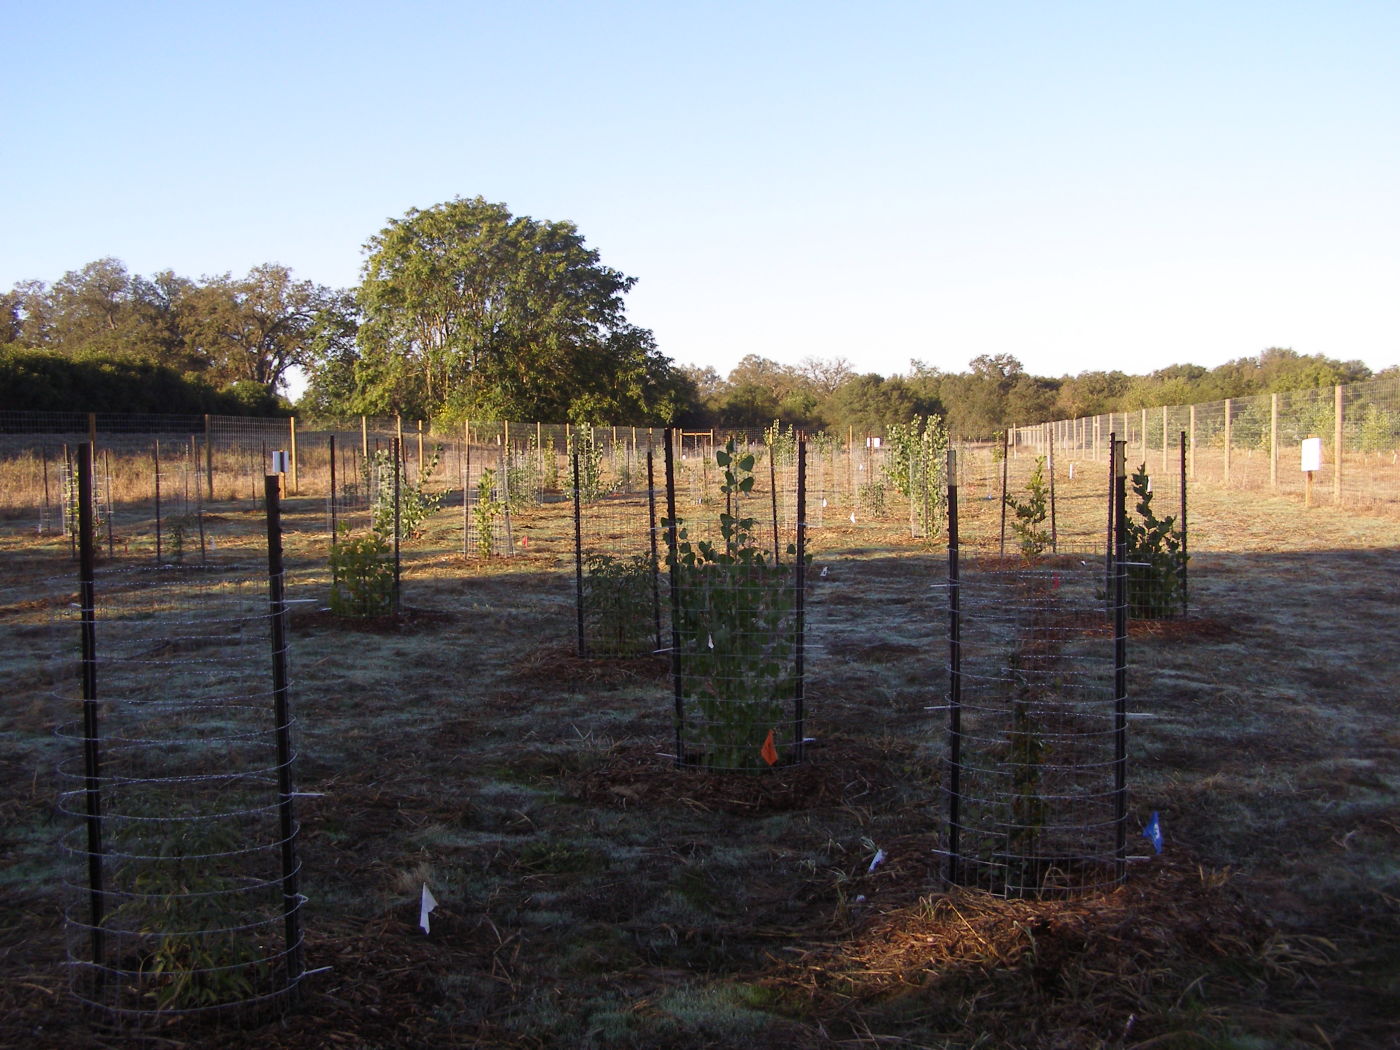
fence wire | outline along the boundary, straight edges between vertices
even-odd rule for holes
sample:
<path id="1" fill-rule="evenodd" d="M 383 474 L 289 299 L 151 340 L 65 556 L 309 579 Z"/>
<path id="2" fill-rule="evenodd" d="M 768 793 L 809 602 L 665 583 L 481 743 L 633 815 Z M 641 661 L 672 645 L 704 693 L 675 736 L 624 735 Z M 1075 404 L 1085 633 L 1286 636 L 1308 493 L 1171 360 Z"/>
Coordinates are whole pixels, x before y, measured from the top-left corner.
<path id="1" fill-rule="evenodd" d="M 292 730 L 275 719 L 267 567 L 229 561 L 220 564 L 106 569 L 96 575 L 93 671 L 97 697 L 68 696 L 69 706 L 93 719 L 64 725 L 60 733 L 71 745 L 59 775 L 67 785 L 59 805 L 76 825 L 64 841 L 72 863 L 65 912 L 73 993 L 106 1020 L 127 1030 L 169 1026 L 173 1019 L 254 1009 L 283 1002 L 301 981 L 300 939 L 286 939 L 303 899 L 284 896 L 289 840 L 282 818 L 279 777 L 293 758 L 279 753 L 278 734 Z M 71 609 L 67 622 L 77 663 L 78 614 Z"/>
<path id="2" fill-rule="evenodd" d="M 1062 540 L 1053 548 L 1004 550 L 1001 541 L 1001 507 L 991 510 L 988 497 L 998 498 L 1013 461 L 993 449 L 959 453 L 947 585 L 949 689 L 943 710 L 949 718 L 943 789 L 948 812 L 944 844 L 950 881 L 1007 896 L 1064 897 L 1091 893 L 1114 886 L 1123 878 L 1125 643 L 1121 560 L 1109 558 L 1110 485 L 1106 470 L 1098 475 L 1098 530 L 1098 543 Z"/>
<path id="3" fill-rule="evenodd" d="M 1105 452 L 1110 431 L 1128 440 L 1129 465 L 1145 462 L 1169 474 L 1174 452 L 1186 434 L 1188 479 L 1235 490 L 1261 492 L 1324 503 L 1400 513 L 1400 378 L 1391 377 L 1352 384 L 1267 394 L 1188 405 L 1146 408 L 1014 428 L 1010 433 L 1014 449 L 1044 449 L 1050 442 L 1071 455 L 1088 453 L 1098 460 Z M 1322 458 L 1309 475 L 1303 457 L 1303 444 L 1309 437 L 1321 442 Z"/>

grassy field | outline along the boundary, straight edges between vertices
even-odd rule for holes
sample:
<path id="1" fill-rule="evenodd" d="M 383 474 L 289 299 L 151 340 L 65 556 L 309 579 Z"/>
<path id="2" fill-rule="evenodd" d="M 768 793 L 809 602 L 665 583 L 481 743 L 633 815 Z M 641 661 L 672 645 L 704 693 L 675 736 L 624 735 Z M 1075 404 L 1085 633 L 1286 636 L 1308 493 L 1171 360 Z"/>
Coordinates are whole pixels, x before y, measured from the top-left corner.
<path id="1" fill-rule="evenodd" d="M 1400 522 L 1199 489 L 1193 493 L 1191 616 L 1133 628 L 1130 643 L 1130 831 L 1160 812 L 1166 851 L 1130 865 L 1125 886 L 1087 899 L 1038 903 L 943 889 L 939 881 L 941 720 L 928 712 L 946 688 L 942 551 L 837 518 L 815 532 L 808 693 L 809 762 L 757 777 L 678 769 L 669 761 L 671 684 L 665 659 L 579 660 L 574 647 L 572 535 L 563 509 L 538 508 L 515 518 L 516 557 L 463 561 L 454 517 L 445 511 L 408 547 L 402 615 L 358 622 L 325 612 L 323 509 L 315 499 L 289 505 L 292 595 L 292 674 L 299 740 L 303 871 L 308 977 L 301 1007 L 281 1020 L 206 1028 L 174 1022 L 151 1037 L 167 1047 L 707 1047 L 1384 1048 L 1400 1042 L 1400 772 L 1394 639 L 1400 634 Z M 4 872 L 0 873 L 0 1046 L 90 1048 L 129 1045 L 89 1021 L 67 993 L 60 901 L 56 765 L 73 757 L 53 726 L 75 716 L 76 626 L 62 615 L 74 569 L 61 538 L 9 535 L 0 568 L 7 701 L 0 713 Z M 256 517 L 217 506 L 221 549 L 255 542 Z M 426 935 L 417 923 L 425 883 L 440 904 Z"/>

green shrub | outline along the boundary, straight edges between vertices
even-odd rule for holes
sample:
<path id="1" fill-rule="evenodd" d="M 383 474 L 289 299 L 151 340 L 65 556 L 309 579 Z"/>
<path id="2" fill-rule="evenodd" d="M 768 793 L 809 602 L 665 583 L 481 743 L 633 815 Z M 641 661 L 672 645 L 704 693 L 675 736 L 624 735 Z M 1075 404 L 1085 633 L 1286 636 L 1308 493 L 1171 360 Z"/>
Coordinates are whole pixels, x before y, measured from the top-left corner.
<path id="1" fill-rule="evenodd" d="M 393 536 L 395 524 L 395 469 L 399 471 L 398 496 L 398 523 L 400 537 L 416 536 L 428 516 L 438 509 L 443 499 L 443 494 L 430 494 L 424 491 L 440 460 L 442 450 L 439 445 L 427 463 L 421 465 L 417 479 L 410 481 L 402 469 L 402 464 L 395 464 L 391 450 L 379 448 L 364 464 L 366 488 L 372 493 L 372 530 L 383 536 Z"/>
<path id="2" fill-rule="evenodd" d="M 331 551 L 330 564 L 332 577 L 330 603 L 331 610 L 340 615 L 367 617 L 386 614 L 392 611 L 394 602 L 394 570 L 388 541 L 383 535 L 373 532 L 353 538 L 347 525 L 343 527 Z"/>
<path id="3" fill-rule="evenodd" d="M 651 652 L 655 645 L 654 588 L 656 565 L 651 556 L 635 555 L 630 558 L 616 558 L 608 554 L 594 553 L 585 558 L 584 591 L 583 601 L 587 647 L 592 655 L 625 656 Z"/>
<path id="4" fill-rule="evenodd" d="M 496 471 L 492 468 L 486 468 L 478 479 L 476 500 L 472 511 L 476 534 L 476 551 L 481 558 L 490 558 L 494 549 L 494 531 L 496 519 L 505 513 L 508 509 L 507 503 L 501 498 L 496 488 Z"/>
<path id="5" fill-rule="evenodd" d="M 1048 516 L 1048 487 L 1044 473 L 1046 462 L 1045 457 L 1037 457 L 1035 468 L 1027 484 L 1027 498 L 1022 502 L 1008 493 L 1006 497 L 1006 504 L 1015 513 L 1011 525 L 1019 540 L 1021 554 L 1028 561 L 1040 557 L 1052 546 L 1051 532 L 1044 524 Z"/>
<path id="6" fill-rule="evenodd" d="M 1137 496 L 1136 517 L 1126 515 L 1125 534 L 1127 553 L 1126 577 L 1128 614 L 1134 618 L 1155 619 L 1168 617 L 1183 609 L 1185 604 L 1185 570 L 1188 556 L 1182 548 L 1182 538 L 1174 517 L 1158 519 L 1151 508 L 1152 495 L 1149 476 L 1143 463 L 1131 477 L 1133 495 Z"/>
<path id="7" fill-rule="evenodd" d="M 721 544 L 690 540 L 686 529 L 676 522 L 676 544 L 668 554 L 676 585 L 675 642 L 682 654 L 687 703 L 698 706 L 697 742 L 701 747 L 700 762 L 717 769 L 763 769 L 761 750 L 769 732 L 778 728 L 786 718 L 785 704 L 795 696 L 795 655 L 798 641 L 793 620 L 796 599 L 793 569 L 771 560 L 756 541 L 757 519 L 732 513 L 753 487 L 754 455 L 739 453 L 732 439 L 714 457 L 724 476 L 721 491 L 731 509 L 719 514 Z"/>

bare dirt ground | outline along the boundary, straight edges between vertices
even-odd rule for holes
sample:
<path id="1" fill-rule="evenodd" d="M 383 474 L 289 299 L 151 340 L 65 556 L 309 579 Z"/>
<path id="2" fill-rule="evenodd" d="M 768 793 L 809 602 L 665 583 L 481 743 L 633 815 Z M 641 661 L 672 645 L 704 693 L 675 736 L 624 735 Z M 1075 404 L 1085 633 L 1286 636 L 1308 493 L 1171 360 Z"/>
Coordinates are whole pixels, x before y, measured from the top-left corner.
<path id="1" fill-rule="evenodd" d="M 1164 854 L 1132 864 L 1124 887 L 1075 902 L 1008 901 L 941 887 L 938 876 L 942 724 L 931 713 L 946 685 L 941 553 L 874 530 L 830 524 L 815 534 L 810 675 L 809 762 L 755 778 L 678 769 L 667 759 L 671 685 L 664 660 L 588 661 L 575 656 L 571 534 L 560 512 L 534 511 L 516 519 L 518 557 L 465 562 L 448 513 L 407 549 L 403 615 L 361 623 L 324 613 L 324 550 L 315 501 L 290 509 L 291 591 L 314 599 L 292 614 L 294 696 L 299 724 L 302 837 L 308 977 L 301 1006 L 281 1020 L 207 1028 L 173 1022 L 149 1035 L 158 1047 L 711 1047 L 1381 1048 L 1400 1045 L 1400 781 L 1395 639 L 1400 636 L 1400 522 L 1202 490 L 1193 493 L 1191 615 L 1179 621 L 1135 625 L 1130 642 L 1130 827 L 1159 811 L 1167 839 Z M 73 570 L 62 542 L 9 536 L 0 563 L 6 691 L 0 783 L 4 866 L 0 881 L 0 1046 L 94 1048 L 133 1044 L 85 1017 L 65 990 L 56 765 L 69 756 L 52 727 L 73 716 L 74 624 L 60 617 Z M 440 903 L 428 935 L 417 924 L 424 883 Z"/>

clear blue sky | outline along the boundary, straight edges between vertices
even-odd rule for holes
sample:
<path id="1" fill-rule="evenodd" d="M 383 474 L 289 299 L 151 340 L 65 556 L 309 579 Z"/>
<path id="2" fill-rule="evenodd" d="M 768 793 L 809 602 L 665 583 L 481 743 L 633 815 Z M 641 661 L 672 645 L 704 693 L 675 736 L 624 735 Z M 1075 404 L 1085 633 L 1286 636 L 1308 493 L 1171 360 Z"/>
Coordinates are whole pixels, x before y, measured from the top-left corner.
<path id="1" fill-rule="evenodd" d="M 676 362 L 728 369 L 749 352 L 793 364 L 807 355 L 849 358 L 861 372 L 904 373 L 911 358 L 957 372 L 979 353 L 1012 353 L 1037 375 L 1116 367 L 1134 374 L 1186 360 L 1209 367 L 1277 345 L 1383 367 L 1400 362 L 1400 2 L 1374 2 L 870 2 L 674 2 L 128 3 L 0 1 L 6 40 L 0 78 L 6 128 L 0 151 L 0 288 L 30 277 L 49 281 L 108 254 L 142 275 L 168 268 L 191 278 L 277 261 L 324 285 L 356 284 L 365 240 L 407 209 L 478 194 L 540 219 L 571 219 L 605 262 L 638 279 L 628 311 Z"/>

